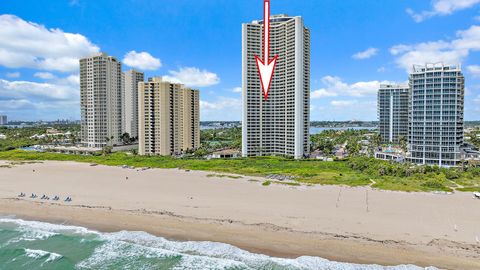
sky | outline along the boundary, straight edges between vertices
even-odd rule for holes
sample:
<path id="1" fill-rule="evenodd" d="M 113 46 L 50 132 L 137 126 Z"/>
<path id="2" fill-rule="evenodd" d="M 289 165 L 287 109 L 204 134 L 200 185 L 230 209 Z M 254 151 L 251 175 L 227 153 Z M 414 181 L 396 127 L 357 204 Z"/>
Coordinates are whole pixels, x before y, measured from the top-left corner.
<path id="1" fill-rule="evenodd" d="M 158 76 L 199 89 L 201 94 L 201 121 L 241 120 L 241 24 L 263 18 L 263 0 L 6 0 L 0 1 L 0 114 L 7 114 L 10 120 L 48 120 L 65 119 L 76 120 L 80 119 L 79 96 L 79 72 L 78 59 L 103 51 L 122 61 L 124 70 L 135 68 L 145 71 L 147 77 Z M 288 14 L 292 16 L 302 16 L 311 33 L 311 120 L 377 120 L 376 93 L 380 83 L 407 83 L 409 70 L 416 64 L 443 62 L 450 65 L 461 64 L 466 79 L 465 120 L 480 120 L 480 0 L 271 0 L 271 14 Z"/>

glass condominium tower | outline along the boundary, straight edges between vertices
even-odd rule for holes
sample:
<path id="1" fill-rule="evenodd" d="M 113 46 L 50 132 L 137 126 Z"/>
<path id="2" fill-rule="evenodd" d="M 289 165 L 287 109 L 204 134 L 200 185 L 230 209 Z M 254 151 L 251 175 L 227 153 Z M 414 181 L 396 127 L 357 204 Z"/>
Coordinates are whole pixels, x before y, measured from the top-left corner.
<path id="1" fill-rule="evenodd" d="M 302 158 L 309 153 L 310 89 L 310 31 L 304 25 L 303 19 L 299 16 L 293 17 L 286 15 L 277 15 L 270 18 L 270 60 L 277 54 L 278 58 L 267 101 L 264 98 L 259 75 L 254 55 L 261 57 L 263 53 L 263 21 L 254 21 L 250 23 L 244 23 L 242 27 L 242 90 L 243 109 L 242 126 L 242 153 L 243 157 L 252 156 L 263 156 L 274 155 L 292 157 L 298 159 Z"/>
<path id="2" fill-rule="evenodd" d="M 414 66 L 413 71 L 410 75 L 409 82 L 411 90 L 411 94 L 409 100 L 409 130 L 410 160 L 414 163 L 419 164 L 436 165 L 444 167 L 457 166 L 461 160 L 460 147 L 462 146 L 464 137 L 463 131 L 464 111 L 464 78 L 460 66 L 446 66 L 442 64 L 428 64 L 424 66 Z"/>
<path id="3" fill-rule="evenodd" d="M 378 93 L 378 107 L 379 129 L 380 134 L 383 143 L 393 143 L 398 144 L 402 136 L 407 140 L 408 134 L 408 126 L 409 116 L 408 112 L 409 104 L 409 85 L 401 85 L 385 84 L 380 86 Z"/>

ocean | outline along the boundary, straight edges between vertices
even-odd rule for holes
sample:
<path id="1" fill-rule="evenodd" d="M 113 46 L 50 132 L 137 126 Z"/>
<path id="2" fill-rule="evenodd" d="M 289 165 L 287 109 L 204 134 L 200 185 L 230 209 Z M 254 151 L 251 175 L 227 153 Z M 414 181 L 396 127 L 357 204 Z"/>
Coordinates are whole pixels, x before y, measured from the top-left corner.
<path id="1" fill-rule="evenodd" d="M 64 225 L 58 225 L 41 222 L 20 220 L 10 217 L 0 217 L 0 270 L 43 269 L 47 270 L 90 269 L 140 269 L 144 270 L 181 269 L 189 270 L 208 269 L 236 270 L 251 269 L 280 270 L 338 270 L 378 270 L 382 269 L 399 270 L 437 269 L 432 267 L 424 268 L 408 265 L 389 267 L 374 265 L 359 265 L 335 262 L 316 257 L 310 257 L 306 256 L 295 259 L 286 259 L 251 253 L 227 244 L 208 242 L 182 242 L 172 241 L 143 232 L 124 231 L 112 233 L 101 233 L 81 227 Z"/>

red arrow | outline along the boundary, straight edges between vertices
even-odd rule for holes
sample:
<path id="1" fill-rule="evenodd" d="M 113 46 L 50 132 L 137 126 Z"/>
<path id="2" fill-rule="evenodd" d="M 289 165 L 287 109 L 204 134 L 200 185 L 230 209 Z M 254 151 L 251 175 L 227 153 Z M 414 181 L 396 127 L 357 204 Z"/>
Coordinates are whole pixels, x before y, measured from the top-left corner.
<path id="1" fill-rule="evenodd" d="M 256 54 L 255 57 L 263 91 L 264 99 L 267 100 L 270 87 L 274 72 L 276 63 L 278 58 L 278 54 L 271 60 L 269 60 L 270 46 L 270 0 L 264 0 L 264 55 L 263 62 Z"/>

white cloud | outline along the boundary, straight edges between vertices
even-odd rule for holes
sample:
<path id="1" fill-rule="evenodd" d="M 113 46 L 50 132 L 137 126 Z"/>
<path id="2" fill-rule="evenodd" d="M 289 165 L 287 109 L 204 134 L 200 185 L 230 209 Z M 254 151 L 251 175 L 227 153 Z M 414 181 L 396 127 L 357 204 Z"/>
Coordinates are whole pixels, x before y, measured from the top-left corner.
<path id="1" fill-rule="evenodd" d="M 386 71 L 386 68 L 382 66 L 383 67 L 379 67 L 377 70 L 377 72 L 382 73 Z"/>
<path id="2" fill-rule="evenodd" d="M 232 92 L 237 93 L 242 93 L 243 90 L 242 87 L 236 87 L 232 89 Z"/>
<path id="3" fill-rule="evenodd" d="M 25 21 L 20 18 L 13 15 L 0 15 L 0 65 L 11 68 L 31 68 L 45 70 L 54 70 L 64 72 L 69 72 L 78 70 L 79 64 L 78 62 L 79 58 L 91 55 L 99 52 L 99 47 L 92 43 L 84 36 L 80 34 L 67 33 L 57 28 L 47 29 L 45 26 L 30 22 Z"/>
<path id="4" fill-rule="evenodd" d="M 312 99 L 316 99 L 326 97 L 333 97 L 338 96 L 338 94 L 334 92 L 331 92 L 331 91 L 324 88 L 318 90 L 312 91 L 311 96 Z"/>
<path id="5" fill-rule="evenodd" d="M 430 10 L 420 12 L 416 12 L 411 9 L 407 9 L 406 12 L 418 23 L 435 16 L 444 16 L 453 14 L 454 12 L 470 8 L 480 3 L 480 0 L 432 0 L 432 9 Z"/>
<path id="6" fill-rule="evenodd" d="M 48 80 L 56 78 L 56 76 L 51 73 L 47 72 L 37 72 L 33 75 L 36 77 L 41 79 Z"/>
<path id="7" fill-rule="evenodd" d="M 18 78 L 22 75 L 18 72 L 7 72 L 6 75 L 7 78 Z"/>
<path id="8" fill-rule="evenodd" d="M 362 81 L 350 84 L 343 82 L 341 78 L 332 76 L 326 76 L 321 79 L 322 84 L 326 87 L 312 92 L 312 99 L 326 97 L 344 96 L 363 97 L 363 96 L 376 95 L 379 88 L 380 84 L 389 84 L 394 82 L 386 81 Z"/>
<path id="9" fill-rule="evenodd" d="M 335 107 L 348 107 L 354 105 L 358 103 L 358 101 L 354 100 L 334 100 L 330 102 L 331 105 Z"/>
<path id="10" fill-rule="evenodd" d="M 162 66 L 160 59 L 154 57 L 147 52 L 143 52 L 129 51 L 124 57 L 123 61 L 122 61 L 125 65 L 143 70 L 156 70 Z"/>
<path id="11" fill-rule="evenodd" d="M 354 59 L 361 60 L 370 58 L 376 55 L 378 55 L 377 54 L 379 50 L 376 48 L 368 48 L 367 50 L 360 52 L 357 53 L 352 56 Z"/>
<path id="12" fill-rule="evenodd" d="M 71 110 L 79 107 L 78 75 L 72 75 L 67 77 L 58 79 L 53 79 L 47 83 L 41 83 L 26 81 L 18 81 L 0 80 L 0 108 L 6 113 L 18 119 L 38 120 L 41 119 L 57 119 L 60 117 L 74 117 L 74 119 L 78 119 L 79 110 Z"/>
<path id="13" fill-rule="evenodd" d="M 475 103 L 480 104 L 480 95 L 478 95 L 474 100 Z"/>
<path id="14" fill-rule="evenodd" d="M 44 101 L 59 100 L 78 100 L 79 94 L 78 85 L 67 78 L 53 83 L 41 83 L 26 81 L 9 81 L 0 79 L 0 93 L 1 99 L 28 100 L 40 100 Z"/>
<path id="15" fill-rule="evenodd" d="M 467 66 L 467 68 L 468 72 L 472 74 L 475 77 L 480 77 L 480 66 L 478 65 L 469 65 L 471 66 Z"/>
<path id="16" fill-rule="evenodd" d="M 242 113 L 242 102 L 240 98 L 218 97 L 216 100 L 210 101 L 201 100 L 200 103 L 201 116 L 203 120 L 208 120 L 206 121 L 215 120 L 240 120 Z"/>
<path id="17" fill-rule="evenodd" d="M 390 52 L 392 55 L 396 55 L 401 54 L 405 52 L 409 51 L 413 49 L 413 47 L 409 45 L 399 44 L 400 45 L 396 45 L 391 48 L 390 47 Z"/>
<path id="18" fill-rule="evenodd" d="M 221 97 L 216 101 L 214 102 L 200 101 L 200 108 L 204 110 L 217 110 L 230 108 L 235 107 L 241 107 L 241 100 L 239 99 L 233 98 Z"/>
<path id="19" fill-rule="evenodd" d="M 403 44 L 394 46 L 390 49 L 390 53 L 397 57 L 396 61 L 399 66 L 409 71 L 410 71 L 413 65 L 416 64 L 435 63 L 442 62 L 448 65 L 460 64 L 471 52 L 480 50 L 480 26 L 473 25 L 469 29 L 457 32 L 456 34 L 457 38 L 450 41 L 438 40 L 440 41 L 427 42 L 411 45 L 405 45 Z"/>
<path id="20" fill-rule="evenodd" d="M 181 67 L 178 72 L 173 70 L 169 71 L 170 75 L 163 76 L 164 80 L 176 83 L 181 83 L 191 87 L 205 87 L 215 85 L 219 83 L 220 79 L 217 74 L 210 72 L 206 70 L 201 70 L 197 68 L 193 67 Z"/>

